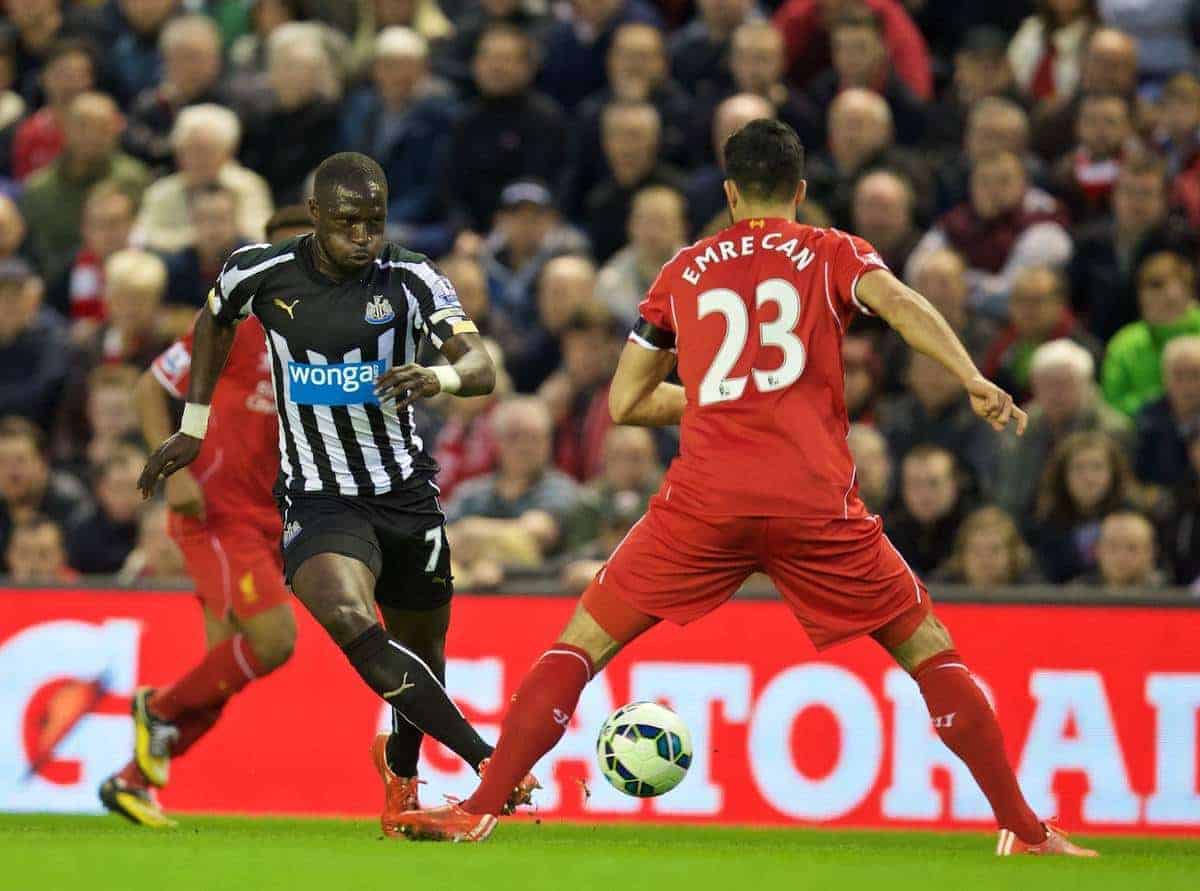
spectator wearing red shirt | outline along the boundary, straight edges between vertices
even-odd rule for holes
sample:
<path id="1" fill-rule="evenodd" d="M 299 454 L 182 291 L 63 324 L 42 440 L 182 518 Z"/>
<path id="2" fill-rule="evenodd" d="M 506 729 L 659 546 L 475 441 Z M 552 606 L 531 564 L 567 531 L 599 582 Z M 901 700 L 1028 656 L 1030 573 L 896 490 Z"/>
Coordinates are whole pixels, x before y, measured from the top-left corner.
<path id="1" fill-rule="evenodd" d="M 1077 225 L 1104 217 L 1110 212 L 1112 193 L 1126 155 L 1134 139 L 1132 110 L 1125 96 L 1115 93 L 1094 93 L 1083 97 L 1076 123 L 1078 146 L 1058 163 L 1052 187 L 1068 208 L 1073 224 Z"/>
<path id="2" fill-rule="evenodd" d="M 798 87 L 806 87 L 815 76 L 829 68 L 832 63 L 830 24 L 848 7 L 865 5 L 876 15 L 881 23 L 890 61 L 897 75 L 920 99 L 929 100 L 934 96 L 930 54 L 924 38 L 901 3 L 896 0 L 787 0 L 776 13 L 773 20 L 785 37 L 791 79 Z"/>
<path id="3" fill-rule="evenodd" d="M 41 81 L 46 98 L 45 105 L 18 125 L 13 140 L 11 159 L 12 175 L 23 181 L 32 173 L 48 165 L 57 158 L 64 146 L 63 116 L 74 98 L 95 88 L 96 79 L 95 62 L 87 45 L 79 41 L 63 40 L 50 50 L 41 74 Z"/>
<path id="4" fill-rule="evenodd" d="M 5 555 L 10 578 L 13 582 L 30 585 L 38 584 L 55 586 L 73 583 L 79 578 L 79 573 L 68 566 L 63 530 L 54 520 L 42 515 L 35 515 L 19 524 L 12 530 Z"/>

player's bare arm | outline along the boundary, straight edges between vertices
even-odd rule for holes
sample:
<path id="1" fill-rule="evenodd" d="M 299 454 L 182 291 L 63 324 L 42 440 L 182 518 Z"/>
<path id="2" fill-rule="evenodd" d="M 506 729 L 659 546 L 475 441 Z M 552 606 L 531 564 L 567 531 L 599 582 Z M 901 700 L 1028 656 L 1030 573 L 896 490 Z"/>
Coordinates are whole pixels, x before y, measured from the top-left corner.
<path id="1" fill-rule="evenodd" d="M 1015 421 L 1017 435 L 1023 434 L 1027 423 L 1026 413 L 1015 405 L 1011 395 L 985 378 L 980 372 L 953 330 L 938 311 L 922 295 L 905 285 L 887 270 L 875 269 L 863 275 L 857 285 L 855 295 L 858 301 L 885 320 L 912 347 L 938 361 L 955 375 L 967 390 L 973 410 L 999 432 Z"/>
<path id="2" fill-rule="evenodd" d="M 664 382 L 674 368 L 676 360 L 675 354 L 668 350 L 648 349 L 630 340 L 624 348 L 610 388 L 609 405 L 613 420 L 618 424 L 656 427 L 678 425 L 681 421 L 687 403 L 683 387 Z"/>
<path id="3" fill-rule="evenodd" d="M 397 412 L 419 398 L 429 398 L 443 392 L 465 397 L 490 394 L 495 386 L 495 367 L 480 335 L 473 330 L 457 334 L 444 341 L 440 351 L 450 364 L 443 366 L 427 367 L 413 363 L 388 369 L 376 382 L 376 395 L 382 402 L 395 398 Z M 474 325 L 468 322 L 459 322 L 468 325 L 474 330 Z"/>
<path id="4" fill-rule="evenodd" d="M 170 407 L 170 394 L 155 376 L 153 371 L 148 369 L 141 376 L 135 388 L 134 401 L 143 437 L 149 447 L 162 443 L 174 432 Z M 175 512 L 202 520 L 204 516 L 204 497 L 199 484 L 189 470 L 183 469 L 170 477 L 166 482 L 165 491 L 168 504 Z"/>
<path id="5" fill-rule="evenodd" d="M 219 377 L 231 350 L 236 332 L 236 323 L 221 323 L 210 312 L 203 312 L 198 315 L 194 330 L 191 376 L 185 418 L 180 430 L 169 436 L 150 456 L 137 485 L 144 498 L 150 498 L 159 482 L 196 460 L 203 443 L 203 429 L 193 425 L 188 417 L 189 410 L 203 413 L 205 418 Z"/>

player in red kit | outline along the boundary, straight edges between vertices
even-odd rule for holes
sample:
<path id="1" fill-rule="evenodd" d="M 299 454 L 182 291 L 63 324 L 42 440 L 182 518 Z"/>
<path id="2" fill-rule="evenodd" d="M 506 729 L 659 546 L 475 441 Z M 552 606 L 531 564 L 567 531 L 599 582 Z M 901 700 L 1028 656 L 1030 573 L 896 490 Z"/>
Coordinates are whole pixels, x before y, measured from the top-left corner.
<path id="1" fill-rule="evenodd" d="M 128 765 L 101 784 L 100 797 L 105 807 L 143 826 L 162 827 L 174 824 L 161 810 L 151 789 L 166 785 L 171 758 L 182 755 L 215 725 L 227 701 L 248 684 L 281 666 L 291 655 L 297 631 L 282 570 L 281 519 L 271 492 L 279 470 L 278 427 L 269 360 L 262 325 L 253 318 L 239 328 L 213 402 L 212 418 L 202 451 L 193 465 L 171 476 L 166 485 L 170 535 L 182 551 L 203 610 L 207 647 L 206 657 L 173 684 L 160 689 L 139 688 L 134 697 L 135 752 Z M 137 403 L 146 440 L 159 443 L 174 430 L 168 399 L 183 400 L 189 388 L 191 333 L 160 354 L 138 384 Z M 277 226 L 269 230 L 275 238 L 289 237 Z"/>
<path id="2" fill-rule="evenodd" d="M 868 243 L 845 233 L 794 223 L 796 206 L 804 199 L 803 150 L 793 130 L 775 121 L 757 120 L 733 134 L 725 144 L 726 193 L 734 225 L 682 251 L 664 267 L 641 306 L 641 319 L 625 349 L 611 387 L 610 408 L 617 423 L 653 426 L 681 423 L 681 448 L 651 506 L 599 571 L 558 641 L 539 658 L 513 697 L 491 765 L 473 796 L 458 804 L 403 815 L 400 828 L 410 837 L 474 842 L 489 837 L 512 784 L 560 739 L 584 686 L 620 649 L 663 619 L 686 625 L 719 607 L 756 571 L 766 572 L 818 650 L 867 634 L 891 653 L 920 687 L 941 740 L 967 764 L 992 806 L 1002 831 L 997 852 L 1094 856 L 1033 814 L 1017 785 L 993 711 L 931 608 L 929 594 L 858 498 L 843 392 L 842 340 L 855 311 L 880 315 L 914 348 L 940 361 L 962 381 L 975 412 L 1001 431 L 1011 423 L 1022 433 L 1026 420 L 1009 395 L 982 377 L 947 323 L 925 299 L 898 281 Z M 683 386 L 664 382 L 675 366 Z"/>

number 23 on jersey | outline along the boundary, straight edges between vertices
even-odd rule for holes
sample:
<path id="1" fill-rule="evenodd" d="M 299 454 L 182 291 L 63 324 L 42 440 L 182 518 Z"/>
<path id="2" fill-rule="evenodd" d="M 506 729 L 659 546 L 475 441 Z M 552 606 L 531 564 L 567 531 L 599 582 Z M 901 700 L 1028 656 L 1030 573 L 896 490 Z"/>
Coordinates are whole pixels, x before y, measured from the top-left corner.
<path id="1" fill-rule="evenodd" d="M 793 331 L 800 317 L 801 306 L 799 293 L 789 281 L 780 278 L 762 280 L 755 289 L 755 304 L 761 310 L 768 302 L 778 305 L 778 316 L 772 321 L 759 323 L 757 333 L 758 345 L 778 347 L 782 352 L 782 361 L 772 367 L 760 367 L 759 349 L 755 349 L 756 363 L 751 371 L 755 385 L 760 392 L 769 392 L 789 387 L 803 374 L 806 362 L 806 348 Z M 726 333 L 699 387 L 699 402 L 701 406 L 739 399 L 744 395 L 749 376 L 729 377 L 750 340 L 749 315 L 744 298 L 734 291 L 726 288 L 715 288 L 701 293 L 697 298 L 698 318 L 703 319 L 716 312 L 725 317 Z"/>

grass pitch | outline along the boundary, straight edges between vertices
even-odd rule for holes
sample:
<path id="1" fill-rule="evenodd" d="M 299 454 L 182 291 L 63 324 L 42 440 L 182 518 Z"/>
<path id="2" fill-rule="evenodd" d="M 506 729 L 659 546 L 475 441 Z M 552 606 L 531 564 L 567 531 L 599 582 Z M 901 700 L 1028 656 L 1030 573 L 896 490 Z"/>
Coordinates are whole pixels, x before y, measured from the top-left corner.
<path id="1" fill-rule="evenodd" d="M 1200 889 L 1200 840 L 1094 839 L 1103 856 L 1098 862 L 992 857 L 994 837 L 982 834 L 880 833 L 639 826 L 584 826 L 522 822 L 502 824 L 490 841 L 481 845 L 418 844 L 384 839 L 373 821 L 356 821 L 183 817 L 178 829 L 156 832 L 139 829 L 114 817 L 0 816 L 0 888 L 58 891 L 247 889 L 291 891 L 396 888 L 418 891 L 504 891 L 670 888 L 679 891 L 835 889 L 839 891 L 933 891 L 965 888 L 971 891 L 1079 891 L 1127 889 L 1167 891 Z"/>

